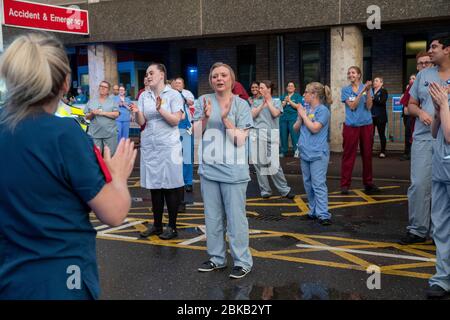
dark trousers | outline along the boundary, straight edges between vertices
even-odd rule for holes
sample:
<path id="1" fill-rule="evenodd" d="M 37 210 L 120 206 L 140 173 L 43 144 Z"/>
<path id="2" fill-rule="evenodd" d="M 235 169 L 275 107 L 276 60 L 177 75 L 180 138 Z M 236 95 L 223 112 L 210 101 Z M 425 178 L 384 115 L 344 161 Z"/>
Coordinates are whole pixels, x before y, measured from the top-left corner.
<path id="1" fill-rule="evenodd" d="M 154 219 L 154 226 L 157 228 L 162 228 L 163 224 L 162 223 L 163 217 L 164 203 L 166 204 L 169 217 L 169 226 L 176 230 L 176 223 L 179 206 L 182 200 L 181 193 L 180 189 L 184 191 L 183 187 L 179 188 L 167 189 L 152 189 L 151 192 L 152 208 Z"/>
<path id="2" fill-rule="evenodd" d="M 373 185 L 372 168 L 372 154 L 373 132 L 373 125 L 368 125 L 357 127 L 348 126 L 344 124 L 343 133 L 343 153 L 341 167 L 341 188 L 350 188 L 353 169 L 357 154 L 358 144 L 359 144 L 363 165 L 363 183 L 365 186 L 369 186 Z"/>
<path id="3" fill-rule="evenodd" d="M 375 129 L 377 129 L 380 140 L 381 146 L 381 153 L 385 153 L 386 151 L 386 135 L 385 133 L 387 121 L 384 119 L 377 117 L 373 117 L 373 137 L 375 134 Z"/>
<path id="4" fill-rule="evenodd" d="M 415 120 L 415 118 L 408 115 L 403 115 L 403 121 L 405 128 L 405 140 L 404 145 L 405 143 L 404 154 L 405 154 L 409 155 L 411 151 L 412 137 L 412 135 L 411 122 Z"/>

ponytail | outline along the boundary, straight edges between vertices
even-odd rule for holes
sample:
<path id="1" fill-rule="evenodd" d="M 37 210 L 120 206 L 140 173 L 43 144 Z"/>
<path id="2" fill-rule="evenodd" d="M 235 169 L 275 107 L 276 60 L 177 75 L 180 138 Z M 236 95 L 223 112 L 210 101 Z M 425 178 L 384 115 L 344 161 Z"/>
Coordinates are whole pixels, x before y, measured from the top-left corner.
<path id="1" fill-rule="evenodd" d="M 7 91 L 3 110 L 0 117 L 0 124 L 5 124 L 12 132 L 18 123 L 32 113 L 43 111 L 42 106 L 58 97 L 68 74 L 70 74 L 70 70 L 69 61 L 62 44 L 55 37 L 42 33 L 31 33 L 17 38 L 8 48 L 1 57 L 0 66 L 0 77 L 4 79 Z"/>

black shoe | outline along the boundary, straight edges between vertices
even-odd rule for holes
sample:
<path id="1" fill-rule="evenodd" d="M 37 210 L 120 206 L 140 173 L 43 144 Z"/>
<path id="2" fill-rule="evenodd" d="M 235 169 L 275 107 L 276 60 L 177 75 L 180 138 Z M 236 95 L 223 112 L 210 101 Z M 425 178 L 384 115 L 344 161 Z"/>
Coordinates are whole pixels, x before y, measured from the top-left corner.
<path id="1" fill-rule="evenodd" d="M 409 232 L 408 232 L 405 237 L 401 238 L 399 242 L 400 244 L 404 245 L 408 245 L 413 244 L 422 243 L 426 242 L 426 238 L 415 235 Z"/>
<path id="2" fill-rule="evenodd" d="M 269 194 L 265 194 L 261 196 L 263 197 L 261 198 L 266 199 L 268 199 L 273 195 Z"/>
<path id="3" fill-rule="evenodd" d="M 230 275 L 229 274 L 230 278 L 232 278 L 237 279 L 245 277 L 251 270 L 248 270 L 242 267 L 238 266 L 234 266 Z"/>
<path id="4" fill-rule="evenodd" d="M 349 191 L 348 188 L 344 187 L 342 187 L 341 190 L 341 194 L 344 195 L 349 195 Z"/>
<path id="5" fill-rule="evenodd" d="M 193 186 L 191 185 L 186 185 L 185 187 L 185 191 L 188 192 L 192 192 L 193 190 Z"/>
<path id="6" fill-rule="evenodd" d="M 290 199 L 294 199 L 295 195 L 296 194 L 291 191 L 286 195 L 283 197 Z"/>
<path id="7" fill-rule="evenodd" d="M 178 235 L 177 231 L 171 227 L 167 227 L 161 235 L 159 235 L 159 238 L 163 240 L 170 240 L 177 237 Z"/>
<path id="8" fill-rule="evenodd" d="M 316 216 L 314 216 L 307 214 L 304 216 L 303 215 L 303 219 L 306 220 L 313 220 L 313 221 L 318 219 L 318 217 Z"/>
<path id="9" fill-rule="evenodd" d="M 207 261 L 203 263 L 198 269 L 199 272 L 211 272 L 211 271 L 223 269 L 227 267 L 226 265 L 217 266 L 216 264 L 211 261 Z"/>
<path id="10" fill-rule="evenodd" d="M 405 154 L 400 157 L 400 161 L 405 161 L 410 160 L 410 154 Z"/>
<path id="11" fill-rule="evenodd" d="M 447 291 L 438 285 L 435 284 L 427 288 L 426 292 L 427 298 L 431 299 L 436 298 L 443 298 L 449 294 L 450 292 Z"/>
<path id="12" fill-rule="evenodd" d="M 150 236 L 155 235 L 159 235 L 163 233 L 163 230 L 161 226 L 161 228 L 157 228 L 154 226 L 150 226 L 152 227 L 148 227 L 147 230 L 140 233 L 140 236 L 144 238 L 148 238 Z"/>
<path id="13" fill-rule="evenodd" d="M 328 226 L 332 224 L 330 219 L 319 219 L 319 223 L 323 226 Z"/>
<path id="14" fill-rule="evenodd" d="M 376 193 L 380 192 L 381 190 L 376 186 L 372 184 L 373 185 L 369 185 L 365 186 L 364 191 L 365 189 L 365 193 L 369 194 Z"/>

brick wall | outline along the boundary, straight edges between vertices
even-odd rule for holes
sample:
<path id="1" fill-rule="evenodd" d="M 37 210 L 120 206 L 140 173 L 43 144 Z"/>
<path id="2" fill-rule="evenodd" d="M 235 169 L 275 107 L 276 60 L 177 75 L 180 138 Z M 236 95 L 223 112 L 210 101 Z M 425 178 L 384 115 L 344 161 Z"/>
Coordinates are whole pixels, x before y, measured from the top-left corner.
<path id="1" fill-rule="evenodd" d="M 379 76 L 383 77 L 385 87 L 390 94 L 402 94 L 406 85 L 403 75 L 404 73 L 404 48 L 406 39 L 412 37 L 418 37 L 427 39 L 435 33 L 446 32 L 450 29 L 450 22 L 444 23 L 435 23 L 430 22 L 411 25 L 382 25 L 382 29 L 373 31 L 363 30 L 364 36 L 372 38 L 372 77 Z M 393 114 L 390 101 L 388 103 L 388 114 L 389 120 L 387 138 L 391 138 L 395 142 L 403 143 L 404 139 L 404 129 L 402 119 L 399 113 Z M 396 147 L 391 144 L 391 149 Z M 390 148 L 388 143 L 388 151 Z"/>
<path id="2" fill-rule="evenodd" d="M 180 57 L 180 49 L 185 48 L 197 48 L 198 59 L 199 85 L 198 91 L 200 95 L 211 91 L 208 81 L 209 68 L 214 62 L 219 61 L 229 63 L 237 72 L 237 46 L 244 45 L 256 45 L 256 80 L 268 79 L 277 85 L 278 79 L 277 58 L 277 34 L 258 35 L 252 36 L 242 36 L 185 40 L 170 43 L 170 60 L 169 73 L 181 74 Z M 402 94 L 405 84 L 403 79 L 405 38 L 413 36 L 420 36 L 427 39 L 431 34 L 450 31 L 450 22 L 431 22 L 403 25 L 382 25 L 382 30 L 372 30 L 362 29 L 363 35 L 372 39 L 372 76 L 383 76 L 385 85 L 390 94 Z M 320 41 L 321 47 L 322 63 L 320 75 L 320 81 L 326 84 L 330 84 L 330 35 L 328 29 L 311 31 L 284 33 L 284 62 L 285 81 L 292 80 L 298 84 L 300 80 L 300 42 L 313 41 Z M 389 134 L 399 142 L 403 142 L 403 126 L 399 114 L 394 115 L 389 107 Z M 275 90 L 274 94 L 279 94 L 279 90 Z"/>

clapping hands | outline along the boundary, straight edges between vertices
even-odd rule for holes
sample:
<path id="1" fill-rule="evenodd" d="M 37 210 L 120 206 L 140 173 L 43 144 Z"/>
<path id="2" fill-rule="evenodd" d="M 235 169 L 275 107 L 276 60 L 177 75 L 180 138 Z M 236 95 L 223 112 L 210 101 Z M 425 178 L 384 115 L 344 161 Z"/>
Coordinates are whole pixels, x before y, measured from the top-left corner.
<path id="1" fill-rule="evenodd" d="M 441 108 L 445 106 L 448 108 L 448 86 L 444 87 L 439 85 L 439 84 L 432 82 L 429 87 L 429 92 L 433 101 L 434 106 L 437 113 L 439 113 Z"/>
<path id="2" fill-rule="evenodd" d="M 204 116 L 204 117 L 208 119 L 210 118 L 212 110 L 212 104 L 210 99 L 206 99 L 204 96 L 203 100 Z"/>

